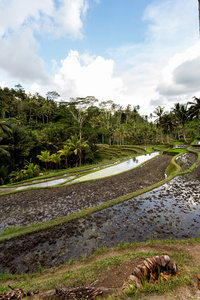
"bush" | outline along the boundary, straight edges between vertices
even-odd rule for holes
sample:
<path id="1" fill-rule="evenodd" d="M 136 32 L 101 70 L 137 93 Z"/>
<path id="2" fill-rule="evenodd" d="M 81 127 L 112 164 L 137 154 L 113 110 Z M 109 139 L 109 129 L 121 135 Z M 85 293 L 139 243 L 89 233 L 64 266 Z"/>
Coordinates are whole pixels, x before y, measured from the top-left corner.
<path id="1" fill-rule="evenodd" d="M 28 164 L 25 168 L 18 171 L 15 171 L 13 172 L 9 175 L 10 179 L 10 183 L 18 182 L 21 181 L 35 177 L 39 175 L 40 171 L 40 169 L 38 165 L 34 165 L 33 163 Z"/>

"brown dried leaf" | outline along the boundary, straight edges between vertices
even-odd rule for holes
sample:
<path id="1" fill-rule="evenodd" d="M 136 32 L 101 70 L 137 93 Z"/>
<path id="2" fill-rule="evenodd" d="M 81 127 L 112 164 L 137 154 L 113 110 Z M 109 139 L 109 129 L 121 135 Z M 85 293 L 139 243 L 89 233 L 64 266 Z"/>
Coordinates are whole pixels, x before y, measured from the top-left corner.
<path id="1" fill-rule="evenodd" d="M 197 284 L 199 290 L 200 288 L 200 274 L 198 274 L 197 277 Z"/>
<path id="2" fill-rule="evenodd" d="M 166 281 L 170 279 L 171 278 L 171 274 L 166 274 L 168 273 L 164 272 L 160 274 L 162 279 L 166 280 Z"/>
<path id="3" fill-rule="evenodd" d="M 150 272 L 150 271 L 144 264 L 141 268 L 144 278 L 145 277 L 149 276 Z"/>
<path id="4" fill-rule="evenodd" d="M 161 266 L 161 261 L 160 256 L 156 256 L 154 257 L 156 261 L 156 264 L 159 266 Z"/>
<path id="5" fill-rule="evenodd" d="M 150 279 L 154 280 L 152 281 L 157 281 L 157 274 L 155 273 L 151 273 L 150 275 Z"/>
<path id="6" fill-rule="evenodd" d="M 137 278 L 138 276 L 138 278 L 142 277 L 143 273 L 142 275 L 141 266 L 139 265 L 135 267 L 134 270 L 133 270 Z"/>

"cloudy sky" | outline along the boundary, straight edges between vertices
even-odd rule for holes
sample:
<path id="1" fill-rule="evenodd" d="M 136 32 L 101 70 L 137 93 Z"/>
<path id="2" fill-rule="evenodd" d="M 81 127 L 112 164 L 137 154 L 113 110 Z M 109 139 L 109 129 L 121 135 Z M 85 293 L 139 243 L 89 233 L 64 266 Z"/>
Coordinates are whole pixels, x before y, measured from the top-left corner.
<path id="1" fill-rule="evenodd" d="M 173 107 L 174 103 L 191 101 L 193 96 L 200 97 L 200 46 L 198 18 L 198 0 L 40 0 L 0 0 L 0 86 L 13 88 L 16 84 L 21 84 L 25 91 L 33 93 L 38 92 L 44 97 L 48 91 L 57 91 L 60 95 L 60 99 L 69 100 L 70 97 L 79 97 L 94 96 L 101 101 L 111 100 L 124 106 L 129 104 L 133 106 L 140 105 L 142 114 L 150 114 L 159 105 L 164 106 L 166 111 Z"/>

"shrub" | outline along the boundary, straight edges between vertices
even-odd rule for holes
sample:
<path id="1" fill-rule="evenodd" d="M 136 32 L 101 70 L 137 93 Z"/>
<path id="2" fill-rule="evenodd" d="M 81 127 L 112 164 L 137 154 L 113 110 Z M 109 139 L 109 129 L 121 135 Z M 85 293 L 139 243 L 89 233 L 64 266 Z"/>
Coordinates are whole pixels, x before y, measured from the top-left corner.
<path id="1" fill-rule="evenodd" d="M 35 177 L 39 175 L 40 171 L 40 169 L 38 165 L 33 165 L 35 164 L 31 163 L 28 165 L 23 169 L 16 171 L 13 172 L 9 175 L 10 179 L 10 183 L 18 182 L 21 181 Z"/>

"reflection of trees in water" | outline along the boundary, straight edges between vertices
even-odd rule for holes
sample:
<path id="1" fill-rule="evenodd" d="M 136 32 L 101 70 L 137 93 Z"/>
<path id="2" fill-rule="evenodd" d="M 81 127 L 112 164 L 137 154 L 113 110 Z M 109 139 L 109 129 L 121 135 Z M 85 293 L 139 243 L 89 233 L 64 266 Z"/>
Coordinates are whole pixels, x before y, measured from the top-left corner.
<path id="1" fill-rule="evenodd" d="M 133 162 L 139 163 L 137 162 L 139 161 L 137 157 L 133 157 L 135 158 L 132 158 Z"/>

